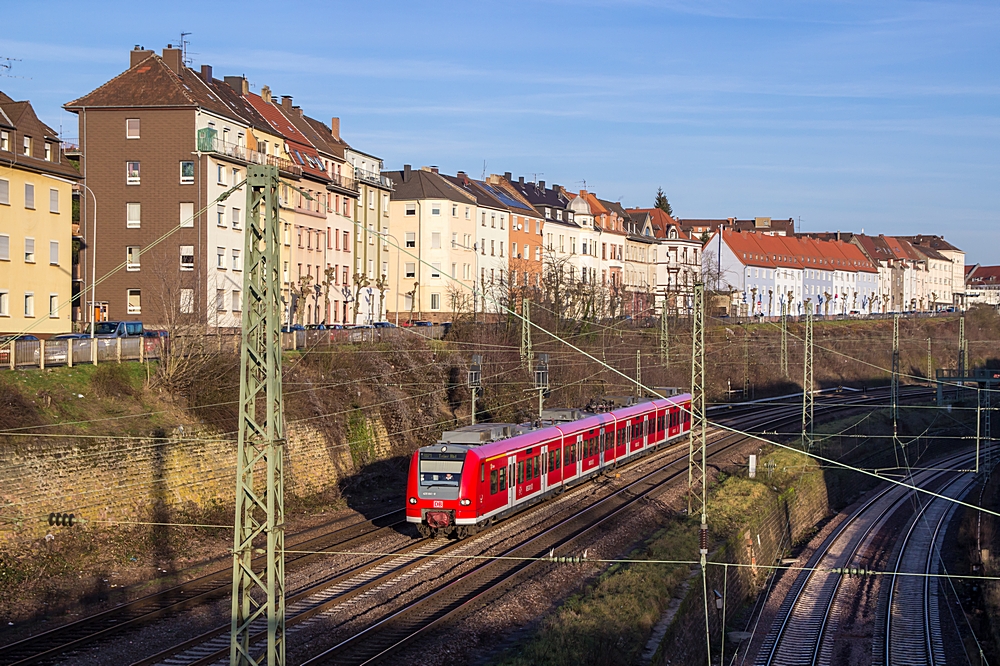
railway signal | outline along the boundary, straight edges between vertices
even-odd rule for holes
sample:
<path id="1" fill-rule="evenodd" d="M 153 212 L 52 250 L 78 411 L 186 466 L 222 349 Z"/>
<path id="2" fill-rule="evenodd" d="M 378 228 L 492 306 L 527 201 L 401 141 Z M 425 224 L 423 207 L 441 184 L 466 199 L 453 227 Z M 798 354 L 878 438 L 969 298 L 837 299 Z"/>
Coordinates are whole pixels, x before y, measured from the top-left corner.
<path id="1" fill-rule="evenodd" d="M 472 363 L 468 372 L 468 383 L 471 395 L 471 421 L 472 425 L 476 425 L 476 403 L 477 395 L 482 385 L 482 355 L 474 353 Z"/>
<path id="2" fill-rule="evenodd" d="M 549 374 L 548 361 L 549 357 L 547 353 L 540 353 L 538 362 L 535 367 L 534 376 L 534 388 L 538 393 L 538 417 L 540 421 L 542 416 L 544 397 L 549 390 Z"/>

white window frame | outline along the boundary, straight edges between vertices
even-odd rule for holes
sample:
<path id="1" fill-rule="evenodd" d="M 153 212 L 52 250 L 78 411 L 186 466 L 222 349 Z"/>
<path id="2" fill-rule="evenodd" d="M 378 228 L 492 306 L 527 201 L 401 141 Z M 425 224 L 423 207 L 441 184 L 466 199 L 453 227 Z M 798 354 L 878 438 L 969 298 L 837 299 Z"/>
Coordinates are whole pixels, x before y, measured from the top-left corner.
<path id="1" fill-rule="evenodd" d="M 24 292 L 24 317 L 29 318 L 34 318 L 34 292 Z"/>
<path id="2" fill-rule="evenodd" d="M 194 246 L 184 245 L 179 246 L 180 258 L 180 270 L 186 272 L 194 270 L 194 264 L 195 258 Z M 185 264 L 184 257 L 191 256 L 191 261 Z M 185 249 L 189 249 L 189 252 L 185 252 Z"/>
<path id="3" fill-rule="evenodd" d="M 141 268 L 141 246 L 126 246 L 126 270 L 130 272 L 138 272 Z"/>
<path id="4" fill-rule="evenodd" d="M 35 239 L 31 237 L 26 237 L 24 245 L 24 263 L 36 263 L 35 250 Z"/>
<path id="5" fill-rule="evenodd" d="M 49 318 L 58 318 L 59 302 L 59 295 L 56 293 L 50 293 L 49 298 Z"/>
<path id="6" fill-rule="evenodd" d="M 227 270 L 226 261 L 227 252 L 225 247 L 217 247 L 217 261 L 216 268 L 220 270 Z"/>
<path id="7" fill-rule="evenodd" d="M 181 288 L 179 291 L 179 309 L 182 314 L 194 314 L 194 306 L 195 298 L 194 289 L 188 288 Z"/>
<path id="8" fill-rule="evenodd" d="M 59 241 L 55 240 L 50 240 L 49 253 L 49 265 L 53 265 L 56 266 L 60 265 L 59 256 Z"/>
<path id="9" fill-rule="evenodd" d="M 237 249 L 233 249 L 232 252 L 231 266 L 233 271 L 242 271 L 241 254 L 241 250 Z"/>
<path id="10" fill-rule="evenodd" d="M 190 160 L 181 160 L 179 163 L 179 180 L 180 184 L 193 184 L 195 179 L 194 172 L 194 161 Z M 188 176 L 184 176 L 184 168 L 185 164 L 190 164 L 192 173 Z"/>
<path id="11" fill-rule="evenodd" d="M 194 228 L 194 202 L 179 202 L 179 227 L 184 228 Z"/>
<path id="12" fill-rule="evenodd" d="M 0 317 L 9 317 L 9 290 L 3 288 L 0 292 Z"/>
<path id="13" fill-rule="evenodd" d="M 56 188 L 50 188 L 50 213 L 59 214 L 60 210 L 59 211 L 60 203 L 59 190 Z"/>
<path id="14" fill-rule="evenodd" d="M 126 118 L 126 139 L 140 139 L 140 119 L 136 118 Z M 134 130 L 133 127 L 133 122 L 134 124 Z"/>
<path id="15" fill-rule="evenodd" d="M 137 185 L 141 184 L 141 161 L 135 160 L 128 160 L 126 163 L 126 185 Z M 132 165 L 136 165 L 133 170 Z"/>
<path id="16" fill-rule="evenodd" d="M 126 298 L 127 314 L 141 314 L 141 289 L 136 288 L 126 289 Z M 134 292 L 137 297 L 138 303 L 135 307 L 131 302 L 131 297 Z"/>
<path id="17" fill-rule="evenodd" d="M 0 204 L 5 205 L 10 205 L 10 193 L 9 180 L 0 178 Z"/>
<path id="18" fill-rule="evenodd" d="M 10 236 L 7 234 L 0 234 L 0 261 L 10 261 Z"/>
<path id="19" fill-rule="evenodd" d="M 141 228 L 141 203 L 137 202 L 128 202 L 126 205 L 126 228 Z M 137 214 L 134 218 L 132 215 L 133 211 Z"/>
<path id="20" fill-rule="evenodd" d="M 36 206 L 35 201 L 34 183 L 25 183 L 24 188 L 24 206 L 26 209 L 35 210 Z"/>

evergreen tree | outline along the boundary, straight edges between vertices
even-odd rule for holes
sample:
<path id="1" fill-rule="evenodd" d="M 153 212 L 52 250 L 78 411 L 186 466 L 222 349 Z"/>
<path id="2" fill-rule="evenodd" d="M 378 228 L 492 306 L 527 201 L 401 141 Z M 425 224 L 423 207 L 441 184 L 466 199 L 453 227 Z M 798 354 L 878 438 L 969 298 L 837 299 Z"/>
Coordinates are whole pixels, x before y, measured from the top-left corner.
<path id="1" fill-rule="evenodd" d="M 662 188 L 658 188 L 654 202 L 654 207 L 662 210 L 672 217 L 673 217 L 672 208 Z"/>

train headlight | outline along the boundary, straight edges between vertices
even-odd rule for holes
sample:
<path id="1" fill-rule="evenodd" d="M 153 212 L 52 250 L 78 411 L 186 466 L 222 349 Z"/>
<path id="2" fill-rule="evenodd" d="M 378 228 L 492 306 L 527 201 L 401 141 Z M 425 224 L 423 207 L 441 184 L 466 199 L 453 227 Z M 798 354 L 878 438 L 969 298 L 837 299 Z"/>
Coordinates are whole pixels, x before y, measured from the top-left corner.
<path id="1" fill-rule="evenodd" d="M 461 499 L 459 503 L 463 506 L 467 506 L 471 504 L 471 500 L 466 498 L 467 499 Z"/>
<path id="2" fill-rule="evenodd" d="M 409 502 L 412 506 L 413 505 L 417 504 L 417 500 L 418 501 L 416 497 L 411 497 L 410 499 L 409 497 Z"/>

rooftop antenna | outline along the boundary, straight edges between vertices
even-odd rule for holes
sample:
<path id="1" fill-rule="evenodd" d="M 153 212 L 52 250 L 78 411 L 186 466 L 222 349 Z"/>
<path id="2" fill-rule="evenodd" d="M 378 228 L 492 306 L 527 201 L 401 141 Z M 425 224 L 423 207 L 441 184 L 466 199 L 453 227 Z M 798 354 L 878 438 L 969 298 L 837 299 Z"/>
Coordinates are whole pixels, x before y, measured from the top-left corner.
<path id="1" fill-rule="evenodd" d="M 574 182 L 578 183 L 582 183 L 583 185 L 583 189 L 588 189 L 587 187 L 587 183 L 585 179 L 577 181 Z"/>
<path id="2" fill-rule="evenodd" d="M 481 180 L 485 180 L 486 176 L 487 161 L 484 159 L 483 169 L 481 177 Z"/>
<path id="3" fill-rule="evenodd" d="M 538 176 L 545 175 L 543 172 L 532 173 L 533 181 L 531 181 L 537 183 L 538 181 Z"/>
<path id="4" fill-rule="evenodd" d="M 0 57 L 0 75 L 9 78 L 25 79 L 30 80 L 30 77 L 17 76 L 10 74 L 14 62 L 21 62 L 22 59 L 5 57 Z"/>
<path id="5" fill-rule="evenodd" d="M 180 32 L 180 42 L 182 50 L 182 61 L 184 65 L 189 67 L 194 63 L 189 57 L 187 48 L 190 42 L 186 38 L 193 33 L 190 32 Z"/>

